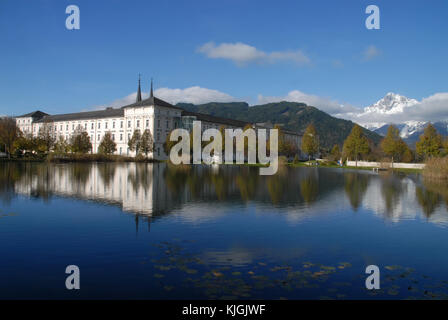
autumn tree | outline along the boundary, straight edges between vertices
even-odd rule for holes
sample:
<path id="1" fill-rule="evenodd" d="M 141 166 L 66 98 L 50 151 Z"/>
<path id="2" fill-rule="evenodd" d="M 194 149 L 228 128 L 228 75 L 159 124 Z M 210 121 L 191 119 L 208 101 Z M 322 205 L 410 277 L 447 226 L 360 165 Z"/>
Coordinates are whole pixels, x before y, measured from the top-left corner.
<path id="1" fill-rule="evenodd" d="M 18 139 L 20 131 L 17 126 L 15 120 L 9 117 L 5 117 L 0 119 L 0 142 L 5 148 L 5 153 L 7 153 L 9 158 L 10 158 L 11 153 L 15 152 L 14 151 L 14 142 Z"/>
<path id="2" fill-rule="evenodd" d="M 141 150 L 147 157 L 148 153 L 149 153 L 153 151 L 154 147 L 154 141 L 151 133 L 149 129 L 146 129 L 141 137 Z"/>
<path id="3" fill-rule="evenodd" d="M 117 150 L 115 141 L 112 139 L 112 135 L 110 131 L 109 131 L 107 132 L 106 132 L 102 139 L 100 144 L 98 148 L 98 152 L 102 154 L 107 154 L 105 155 L 113 154 Z"/>
<path id="4" fill-rule="evenodd" d="M 334 161 L 339 160 L 341 158 L 341 154 L 339 145 L 337 144 L 335 144 L 332 149 L 330 155 L 331 153 L 331 159 Z"/>
<path id="5" fill-rule="evenodd" d="M 315 127 L 313 124 L 309 124 L 305 131 L 305 132 L 302 138 L 302 151 L 308 154 L 309 159 L 318 152 L 318 138 Z"/>
<path id="6" fill-rule="evenodd" d="M 70 141 L 70 148 L 72 152 L 79 153 L 87 153 L 92 150 L 92 145 L 88 133 L 80 128 L 78 128 L 74 133 L 71 138 Z"/>
<path id="7" fill-rule="evenodd" d="M 131 138 L 128 142 L 128 146 L 130 151 L 135 151 L 137 156 L 140 153 L 141 149 L 141 135 L 140 130 L 136 129 L 133 134 Z"/>
<path id="8" fill-rule="evenodd" d="M 350 135 L 346 139 L 343 146 L 343 153 L 345 157 L 350 157 L 354 158 L 356 162 L 356 167 L 359 157 L 368 153 L 370 149 L 368 141 L 363 132 L 361 127 L 359 125 L 355 124 L 351 131 Z"/>
<path id="9" fill-rule="evenodd" d="M 387 133 L 385 137 L 381 142 L 381 147 L 383 152 L 387 155 L 391 157 L 393 164 L 394 160 L 401 161 L 408 148 L 406 144 L 399 135 L 399 131 L 394 125 L 390 125 L 388 129 Z"/>
<path id="10" fill-rule="evenodd" d="M 429 123 L 424 130 L 424 134 L 420 135 L 419 141 L 416 144 L 416 150 L 417 154 L 426 158 L 437 156 L 439 155 L 442 147 L 442 138 L 433 125 Z"/>

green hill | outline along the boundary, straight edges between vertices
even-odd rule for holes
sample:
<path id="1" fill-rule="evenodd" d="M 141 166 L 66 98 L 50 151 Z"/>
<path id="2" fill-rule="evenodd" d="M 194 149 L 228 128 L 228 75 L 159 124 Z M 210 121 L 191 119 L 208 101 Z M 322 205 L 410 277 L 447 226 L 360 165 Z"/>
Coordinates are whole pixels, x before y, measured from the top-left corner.
<path id="1" fill-rule="evenodd" d="M 251 106 L 244 102 L 222 103 L 216 103 L 216 102 L 198 105 L 182 103 L 176 105 L 189 111 L 202 113 L 220 117 L 230 118 L 255 123 L 264 123 L 279 124 L 285 129 L 302 133 L 310 123 L 314 124 L 319 135 L 320 139 L 320 145 L 325 148 L 331 148 L 334 144 L 338 144 L 342 146 L 343 142 L 350 132 L 354 124 L 352 121 L 345 120 L 333 117 L 326 113 L 314 107 L 301 103 L 281 101 L 282 102 Z M 379 135 L 371 131 L 364 129 L 366 136 L 376 144 L 383 138 Z"/>

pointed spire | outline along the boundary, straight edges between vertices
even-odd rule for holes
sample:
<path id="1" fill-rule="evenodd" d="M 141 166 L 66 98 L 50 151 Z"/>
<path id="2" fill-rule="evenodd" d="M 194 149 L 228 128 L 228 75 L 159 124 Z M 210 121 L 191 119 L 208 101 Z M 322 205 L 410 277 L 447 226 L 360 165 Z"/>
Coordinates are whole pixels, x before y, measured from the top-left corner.
<path id="1" fill-rule="evenodd" d="M 141 78 L 139 73 L 138 86 L 138 90 L 137 95 L 136 102 L 138 102 L 142 101 L 141 88 Z"/>
<path id="2" fill-rule="evenodd" d="M 150 98 L 153 98 L 153 80 L 151 77 L 151 85 L 150 94 Z"/>

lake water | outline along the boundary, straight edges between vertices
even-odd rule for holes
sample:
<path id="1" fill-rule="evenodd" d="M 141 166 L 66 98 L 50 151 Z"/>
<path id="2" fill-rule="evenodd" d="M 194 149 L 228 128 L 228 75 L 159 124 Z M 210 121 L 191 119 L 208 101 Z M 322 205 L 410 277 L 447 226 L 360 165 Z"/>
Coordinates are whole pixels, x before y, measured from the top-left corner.
<path id="1" fill-rule="evenodd" d="M 257 167 L 237 166 L 196 166 L 174 167 L 164 164 L 109 163 L 103 164 L 81 164 L 1 163 L 0 171 L 0 299 L 35 298 L 206 299 L 446 299 L 448 295 L 448 192 L 446 186 L 425 181 L 418 175 L 402 175 L 330 168 L 281 168 L 275 176 L 259 176 Z M 69 265 L 78 265 L 81 276 L 81 290 L 65 289 L 65 268 Z M 374 264 L 380 268 L 381 290 L 365 289 L 366 266 Z"/>

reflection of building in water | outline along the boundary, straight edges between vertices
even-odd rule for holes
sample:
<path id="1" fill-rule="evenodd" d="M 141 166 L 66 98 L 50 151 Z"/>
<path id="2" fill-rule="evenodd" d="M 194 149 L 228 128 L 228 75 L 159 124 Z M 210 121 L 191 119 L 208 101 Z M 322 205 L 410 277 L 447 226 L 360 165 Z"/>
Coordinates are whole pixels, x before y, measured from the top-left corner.
<path id="1" fill-rule="evenodd" d="M 293 222 L 322 214 L 333 214 L 339 211 L 343 213 L 367 210 L 383 217 L 388 221 L 397 222 L 408 219 L 423 219 L 432 223 L 448 225 L 448 215 L 446 209 L 448 205 L 448 193 L 442 194 L 436 192 L 440 187 L 421 183 L 408 177 L 386 176 L 375 175 L 367 172 L 345 171 L 341 174 L 340 169 L 325 169 L 309 168 L 295 169 L 281 168 L 275 176 L 260 176 L 257 167 L 239 166 L 171 166 L 164 163 L 153 164 L 139 163 L 104 163 L 88 164 L 77 163 L 60 165 L 50 164 L 23 164 L 14 166 L 18 170 L 12 175 L 18 178 L 11 184 L 2 184 L 6 189 L 1 191 L 2 195 L 9 190 L 34 197 L 50 198 L 53 194 L 57 195 L 101 202 L 118 205 L 124 211 L 153 217 L 175 211 L 179 213 L 181 218 L 193 222 L 215 219 L 226 212 L 230 206 L 245 208 L 248 202 L 255 206 L 257 213 L 276 214 L 281 213 Z M 341 205 L 341 208 L 335 207 L 335 203 Z M 10 181 L 10 173 L 5 181 Z"/>
<path id="2" fill-rule="evenodd" d="M 154 215 L 168 211 L 174 206 L 175 200 L 171 198 L 167 190 L 163 175 L 165 164 L 127 163 L 120 164 L 110 163 L 100 164 L 77 164 L 69 166 L 61 165 L 54 165 L 37 168 L 42 171 L 35 174 L 24 175 L 14 186 L 17 193 L 30 195 L 41 194 L 44 189 L 46 193 L 85 199 L 120 204 L 123 210 L 131 212 L 149 215 Z"/>

